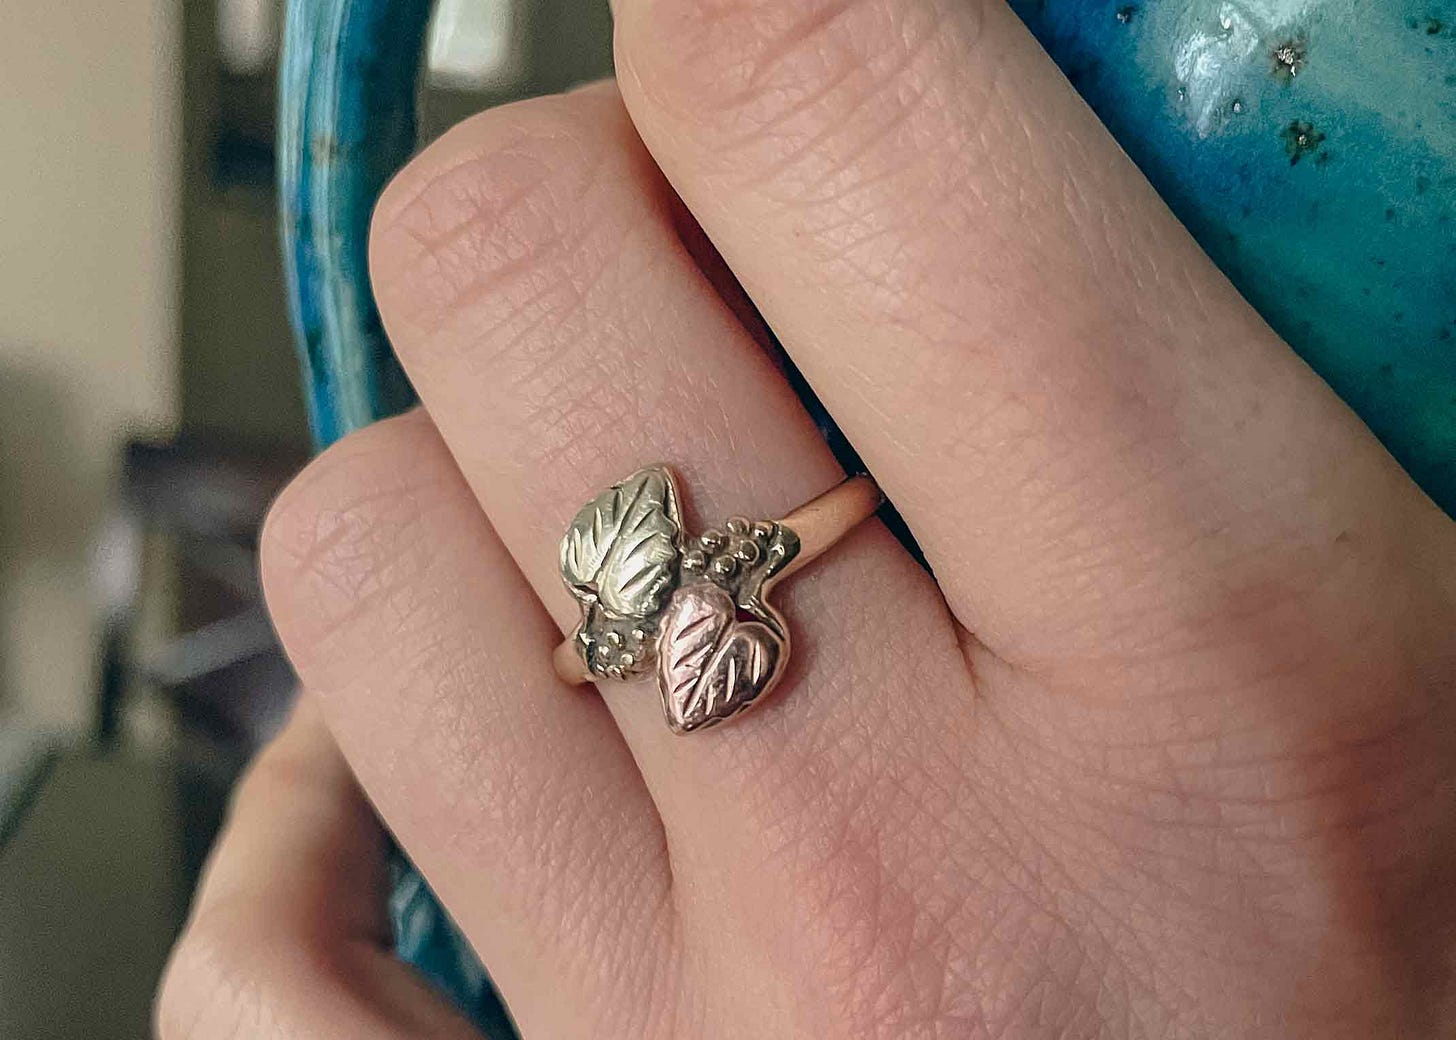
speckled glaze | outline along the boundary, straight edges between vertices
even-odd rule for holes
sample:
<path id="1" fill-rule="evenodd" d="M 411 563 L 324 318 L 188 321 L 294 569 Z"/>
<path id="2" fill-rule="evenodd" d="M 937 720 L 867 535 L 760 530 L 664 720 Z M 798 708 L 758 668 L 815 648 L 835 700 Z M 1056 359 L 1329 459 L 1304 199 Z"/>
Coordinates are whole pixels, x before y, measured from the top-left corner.
<path id="1" fill-rule="evenodd" d="M 1456 516 L 1456 4 L 1441 0 L 1012 0 L 1012 6 L 1219 266 L 1265 318 L 1356 411 L 1439 504 Z"/>
<path id="2" fill-rule="evenodd" d="M 316 444 L 321 448 L 356 428 L 407 408 L 416 399 L 384 336 L 367 275 L 368 223 L 379 192 L 416 147 L 416 86 L 431 0 L 289 0 L 281 66 L 277 148 L 280 216 L 291 320 L 303 373 L 309 415 Z"/>

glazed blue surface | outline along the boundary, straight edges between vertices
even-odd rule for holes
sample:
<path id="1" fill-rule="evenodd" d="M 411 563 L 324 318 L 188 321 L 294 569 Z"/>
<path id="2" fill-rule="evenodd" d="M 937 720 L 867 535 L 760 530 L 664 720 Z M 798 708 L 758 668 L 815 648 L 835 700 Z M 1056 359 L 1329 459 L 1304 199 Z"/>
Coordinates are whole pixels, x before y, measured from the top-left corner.
<path id="1" fill-rule="evenodd" d="M 316 444 L 323 448 L 351 430 L 409 407 L 415 397 L 384 336 L 367 278 L 367 230 L 374 203 L 390 176 L 408 159 L 415 146 L 415 92 L 430 0 L 289 0 L 285 30 L 278 121 L 279 199 L 291 321 L 303 371 L 310 419 Z"/>
<path id="2" fill-rule="evenodd" d="M 1424 0 L 1011 0 L 1014 8 L 1216 263 L 1268 321 L 1346 400 L 1436 501 L 1456 516 L 1456 4 Z"/>
<path id="3" fill-rule="evenodd" d="M 397 852 L 391 864 L 392 887 L 388 907 L 397 954 L 428 978 L 470 1018 L 488 1040 L 513 1040 L 517 1035 L 502 1002 L 469 944 L 448 916 L 418 871 Z"/>

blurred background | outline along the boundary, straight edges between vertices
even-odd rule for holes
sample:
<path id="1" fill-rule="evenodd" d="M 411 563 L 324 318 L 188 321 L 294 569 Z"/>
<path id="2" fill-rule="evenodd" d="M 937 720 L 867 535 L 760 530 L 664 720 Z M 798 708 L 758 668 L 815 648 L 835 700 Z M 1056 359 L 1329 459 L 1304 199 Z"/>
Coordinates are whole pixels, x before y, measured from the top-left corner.
<path id="1" fill-rule="evenodd" d="M 274 109 L 283 0 L 157 0 L 130 4 L 54 0 L 8 4 L 0 46 L 0 554 L 0 1039 L 146 1037 L 152 991 L 238 768 L 280 721 L 292 684 L 260 606 L 254 566 L 255 535 L 270 498 L 309 453 L 305 416 L 285 313 L 274 194 Z M 439 0 L 430 34 L 421 109 L 423 142 L 475 110 L 605 75 L 610 68 L 610 24 L 605 0 Z"/>

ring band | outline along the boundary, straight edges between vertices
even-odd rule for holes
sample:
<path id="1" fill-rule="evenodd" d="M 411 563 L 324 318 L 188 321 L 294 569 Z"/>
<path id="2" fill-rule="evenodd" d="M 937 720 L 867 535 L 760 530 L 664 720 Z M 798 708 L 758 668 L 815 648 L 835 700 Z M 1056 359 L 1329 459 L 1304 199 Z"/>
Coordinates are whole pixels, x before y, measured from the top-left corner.
<path id="1" fill-rule="evenodd" d="M 709 727 L 744 711 L 772 690 L 782 676 L 791 646 L 786 622 L 766 598 L 775 584 L 809 563 L 876 511 L 884 497 L 868 475 L 850 478 L 779 520 L 752 520 L 737 515 L 686 544 L 678 490 L 670 469 L 661 465 L 641 469 L 597 496 L 577 513 L 561 542 L 560 567 L 564 583 L 581 608 L 581 622 L 552 655 L 556 673 L 568 683 L 632 679 L 654 671 L 668 724 L 678 734 Z"/>

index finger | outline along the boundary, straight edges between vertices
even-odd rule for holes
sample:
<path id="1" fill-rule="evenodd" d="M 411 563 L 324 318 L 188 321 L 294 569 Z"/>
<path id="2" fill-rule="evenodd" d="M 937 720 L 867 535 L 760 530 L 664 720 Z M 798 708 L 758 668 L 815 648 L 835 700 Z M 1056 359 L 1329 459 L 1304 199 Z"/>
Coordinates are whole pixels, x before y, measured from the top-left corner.
<path id="1" fill-rule="evenodd" d="M 269 1040 L 350 1037 L 396 1040 L 430 1037 L 445 1040 L 479 1040 L 478 1034 L 406 965 L 393 957 L 386 913 L 386 839 L 311 701 L 304 697 L 281 735 L 262 752 L 236 791 L 228 822 L 212 854 L 186 929 L 170 959 L 157 1005 L 156 1030 L 162 1040 L 249 1037 Z"/>

